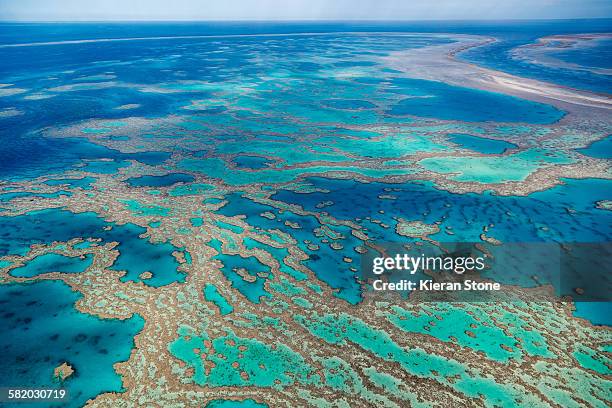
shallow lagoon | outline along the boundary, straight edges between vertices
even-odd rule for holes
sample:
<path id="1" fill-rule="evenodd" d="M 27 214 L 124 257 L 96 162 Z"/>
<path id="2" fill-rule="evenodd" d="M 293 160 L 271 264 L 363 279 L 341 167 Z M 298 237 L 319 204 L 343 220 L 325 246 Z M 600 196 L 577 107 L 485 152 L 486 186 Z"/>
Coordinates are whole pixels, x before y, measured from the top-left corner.
<path id="1" fill-rule="evenodd" d="M 195 180 L 193 176 L 183 173 L 169 173 L 169 174 L 158 176 L 142 176 L 130 178 L 125 181 L 132 186 L 139 187 L 164 187 L 172 185 L 178 183 L 189 183 Z"/>
<path id="2" fill-rule="evenodd" d="M 92 184 L 96 182 L 96 179 L 92 177 L 84 177 L 82 178 L 73 178 L 51 179 L 47 180 L 43 183 L 52 186 L 58 186 L 67 185 L 71 188 L 81 188 L 85 190 L 92 190 Z"/>
<path id="3" fill-rule="evenodd" d="M 216 286 L 212 284 L 206 284 L 204 288 L 204 295 L 205 299 L 209 301 L 214 303 L 218 308 L 221 315 L 225 315 L 230 313 L 233 311 L 233 307 L 219 292 Z"/>
<path id="4" fill-rule="evenodd" d="M 233 161 L 237 168 L 259 169 L 264 168 L 268 166 L 274 162 L 271 161 L 263 157 L 242 155 L 240 156 L 236 156 Z"/>
<path id="5" fill-rule="evenodd" d="M 89 254 L 81 258 L 79 257 L 70 257 L 59 254 L 50 253 L 48 254 L 41 255 L 28 262 L 23 266 L 11 270 L 10 275 L 18 277 L 33 277 L 41 274 L 50 272 L 73 273 L 78 273 L 82 272 L 92 264 L 93 260 L 93 256 Z"/>
<path id="6" fill-rule="evenodd" d="M 462 147 L 484 154 L 503 154 L 506 150 L 516 148 L 517 146 L 511 143 L 504 141 L 485 138 L 466 134 L 449 134 L 448 136 L 451 141 L 458 144 Z"/>
<path id="7" fill-rule="evenodd" d="M 419 161 L 419 165 L 426 169 L 439 173 L 453 173 L 449 178 L 456 181 L 486 183 L 502 183 L 510 181 L 523 181 L 531 174 L 537 170 L 555 164 L 568 164 L 575 161 L 562 152 L 553 152 L 543 149 L 534 148 L 517 153 L 498 157 L 486 157 L 464 156 L 429 158 Z"/>
<path id="8" fill-rule="evenodd" d="M 133 344 L 132 338 L 143 328 L 144 320 L 138 316 L 125 320 L 100 319 L 77 311 L 73 306 L 80 296 L 60 281 L 45 281 L 31 284 L 0 285 L 0 303 L 2 310 L 0 325 L 3 329 L 3 334 L 0 338 L 0 382 L 5 386 L 38 387 L 56 388 L 58 384 L 53 378 L 53 369 L 66 361 L 75 368 L 75 374 L 62 384 L 70 392 L 70 401 L 65 407 L 82 407 L 85 401 L 103 392 L 122 392 L 122 382 L 112 367 L 116 362 L 128 360 Z M 22 406 L 35 407 L 41 404 L 18 404 Z"/>
<path id="9" fill-rule="evenodd" d="M 69 196 L 73 194 L 68 191 L 59 190 L 59 191 L 52 193 L 23 192 L 16 192 L 0 193 L 0 202 L 7 202 L 12 200 L 16 198 L 23 198 L 27 197 L 32 200 L 35 198 L 57 198 L 61 196 Z"/>

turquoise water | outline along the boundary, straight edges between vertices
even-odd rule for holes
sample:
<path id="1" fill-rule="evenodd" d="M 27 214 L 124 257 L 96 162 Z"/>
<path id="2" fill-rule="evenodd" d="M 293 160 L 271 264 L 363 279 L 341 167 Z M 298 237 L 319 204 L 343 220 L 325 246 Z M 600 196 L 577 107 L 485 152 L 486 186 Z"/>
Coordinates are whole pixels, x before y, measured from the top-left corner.
<path id="1" fill-rule="evenodd" d="M 212 302 L 219 308 L 219 312 L 223 315 L 229 314 L 233 311 L 233 307 L 219 292 L 216 286 L 212 284 L 207 284 L 204 288 L 204 293 L 205 299 Z"/>
<path id="2" fill-rule="evenodd" d="M 102 392 L 122 392 L 122 383 L 113 368 L 113 364 L 127 360 L 133 346 L 133 337 L 143 328 L 144 322 L 138 315 L 126 320 L 99 319 L 93 316 L 76 311 L 73 304 L 81 297 L 63 283 L 55 280 L 29 284 L 0 286 L 0 304 L 2 308 L 0 319 L 3 334 L 0 338 L 0 381 L 3 386 L 58 388 L 59 384 L 53 380 L 53 369 L 66 361 L 75 369 L 75 374 L 62 384 L 70 393 L 70 400 L 63 407 L 82 407 L 86 401 Z M 41 404 L 13 404 L 22 407 L 37 407 Z"/>
<path id="3" fill-rule="evenodd" d="M 612 326 L 612 303 L 606 302 L 576 302 L 576 310 L 574 314 L 577 317 L 583 318 L 588 320 L 595 325 L 601 325 Z"/>
<path id="4" fill-rule="evenodd" d="M 329 107 L 337 109 L 346 110 L 351 110 L 372 109 L 376 108 L 376 105 L 368 101 L 364 100 L 358 100 L 336 99 L 331 99 L 323 101 L 323 105 Z"/>
<path id="5" fill-rule="evenodd" d="M 140 201 L 136 200 L 126 200 L 120 199 L 119 201 L 124 204 L 129 211 L 133 214 L 137 216 L 158 216 L 165 217 L 169 216 L 171 212 L 170 208 L 164 206 L 154 205 L 147 205 Z"/>
<path id="6" fill-rule="evenodd" d="M 81 169 L 88 172 L 92 173 L 105 174 L 113 174 L 118 173 L 119 169 L 127 167 L 129 163 L 125 161 L 90 161 L 85 163 L 85 164 Z"/>
<path id="7" fill-rule="evenodd" d="M 260 303 L 263 297 L 271 297 L 271 294 L 265 290 L 264 285 L 266 278 L 258 275 L 260 273 L 265 273 L 271 276 L 270 271 L 270 267 L 260 262 L 257 258 L 252 256 L 228 255 L 220 253 L 213 258 L 222 262 L 223 265 L 221 270 L 225 276 L 231 283 L 234 288 L 235 288 L 250 301 L 254 303 Z M 215 239 L 208 244 L 221 253 L 222 248 L 221 242 Z M 239 269 L 243 270 L 251 277 L 252 281 L 245 280 L 238 272 Z M 224 311 L 228 308 L 224 306 Z"/>
<path id="8" fill-rule="evenodd" d="M 418 163 L 426 169 L 437 173 L 452 174 L 449 178 L 458 181 L 482 183 L 493 183 L 497 184 L 515 181 L 523 181 L 536 171 L 545 167 L 555 164 L 569 164 L 575 161 L 563 152 L 555 152 L 544 149 L 535 148 L 499 157 L 485 157 L 463 156 L 432 158 L 425 158 Z"/>

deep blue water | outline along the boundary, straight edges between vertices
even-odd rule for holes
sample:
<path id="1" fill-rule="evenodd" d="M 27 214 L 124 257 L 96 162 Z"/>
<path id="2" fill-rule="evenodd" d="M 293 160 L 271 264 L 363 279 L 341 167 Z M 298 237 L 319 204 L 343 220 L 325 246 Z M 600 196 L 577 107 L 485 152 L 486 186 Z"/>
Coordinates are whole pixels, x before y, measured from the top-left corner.
<path id="1" fill-rule="evenodd" d="M 237 168 L 260 169 L 264 168 L 273 163 L 273 162 L 268 159 L 262 157 L 241 155 L 242 156 L 236 156 L 233 161 Z"/>
<path id="2" fill-rule="evenodd" d="M 68 179 L 63 178 L 61 179 L 49 179 L 43 183 L 51 186 L 66 185 L 70 186 L 72 188 L 81 188 L 85 190 L 89 190 L 92 188 L 92 184 L 95 183 L 96 179 L 92 177 L 82 177 L 84 178 Z"/>
<path id="3" fill-rule="evenodd" d="M 331 248 L 330 243 L 323 242 L 329 236 L 316 234 L 316 230 L 321 226 L 315 216 L 301 216 L 288 211 L 280 213 L 272 207 L 249 200 L 239 193 L 232 193 L 225 197 L 228 202 L 218 212 L 224 215 L 228 216 L 245 215 L 245 220 L 250 224 L 267 230 L 278 229 L 291 235 L 296 239 L 300 248 L 309 255 L 309 259 L 304 262 L 319 278 L 333 288 L 338 289 L 337 296 L 352 303 L 357 303 L 361 300 L 360 286 L 355 279 L 355 274 L 348 269 L 353 265 L 342 262 L 342 258 L 355 247 L 362 243 L 354 237 L 348 227 L 340 226 L 333 227 L 332 231 L 340 237 L 344 250 L 338 250 Z M 247 261 L 238 257 L 234 257 L 230 262 L 235 267 L 247 267 Z M 319 250 L 310 250 L 303 241 L 311 242 L 319 246 Z M 265 212 L 272 212 L 276 214 L 276 219 L 269 219 L 260 215 Z M 287 222 L 297 224 L 300 228 L 294 230 Z M 270 252 L 270 247 L 264 249 Z M 221 257 L 222 262 L 227 258 Z"/>
<path id="4" fill-rule="evenodd" d="M 448 136 L 451 141 L 458 144 L 463 147 L 484 154 L 502 154 L 508 149 L 516 148 L 517 146 L 508 142 L 500 140 L 496 140 L 465 134 L 449 134 Z"/>
<path id="5" fill-rule="evenodd" d="M 23 266 L 11 270 L 10 274 L 13 276 L 22 277 L 31 277 L 50 272 L 73 273 L 81 273 L 93 263 L 93 257 L 90 253 L 82 258 L 76 257 L 70 257 L 63 255 L 52 253 L 48 253 L 37 257 L 28 262 Z"/>
<path id="6" fill-rule="evenodd" d="M 612 158 L 612 135 L 609 135 L 605 138 L 592 143 L 587 147 L 582 149 L 578 149 L 579 152 L 585 155 L 597 158 L 608 159 Z"/>
<path id="7" fill-rule="evenodd" d="M 612 83 L 609 76 L 595 74 L 591 72 L 571 70 L 544 66 L 523 61 L 513 58 L 512 53 L 513 49 L 520 46 L 533 43 L 540 37 L 558 34 L 603 33 L 612 33 L 612 19 L 604 19 L 578 20 L 534 21 L 522 21 L 507 25 L 503 24 L 493 27 L 488 33 L 482 32 L 480 34 L 493 36 L 501 40 L 488 46 L 472 49 L 460 54 L 460 58 L 485 66 L 517 75 L 555 83 L 571 87 L 599 92 L 612 92 Z M 580 65 L 601 64 L 597 62 L 590 62 L 593 58 L 597 59 L 602 58 L 591 52 L 568 52 L 563 59 L 569 63 L 576 63 Z"/>
<path id="8" fill-rule="evenodd" d="M 524 197 L 500 196 L 489 194 L 456 194 L 438 190 L 428 183 L 390 184 L 372 182 L 362 183 L 349 180 L 334 180 L 323 178 L 309 178 L 309 183 L 324 192 L 300 193 L 281 189 L 272 198 L 283 202 L 302 206 L 305 210 L 316 211 L 318 203 L 327 202 L 326 211 L 338 220 L 350 220 L 361 225 L 370 238 L 376 242 L 399 242 L 395 230 L 398 217 L 411 221 L 417 220 L 431 224 L 439 222 L 440 231 L 430 237 L 440 242 L 479 242 L 484 226 L 489 225 L 488 236 L 506 242 L 528 243 L 533 242 L 608 242 L 612 233 L 612 212 L 595 208 L 596 202 L 612 195 L 612 181 L 598 179 L 564 180 L 565 184 Z M 350 251 L 333 251 L 323 245 L 321 250 L 316 253 L 326 262 L 311 265 L 319 277 L 333 287 L 340 289 L 340 296 L 350 300 L 356 296 L 354 282 L 336 278 L 336 271 Z M 598 324 L 607 324 L 610 320 L 604 317 L 609 306 L 584 303 L 578 307 L 577 315 Z M 258 205 L 241 201 L 241 206 L 247 215 L 247 221 L 270 228 L 270 223 L 252 212 L 266 211 Z M 510 283 L 530 286 L 534 283 L 520 275 Z M 233 197 L 229 205 L 221 210 L 228 215 L 232 214 L 231 208 L 237 205 Z M 299 239 L 314 239 L 305 231 L 300 230 Z M 345 244 L 345 248 L 354 248 L 356 244 L 349 238 Z M 392 195 L 395 199 L 379 199 L 379 195 Z M 404 237 L 400 242 L 412 240 Z"/>
<path id="9" fill-rule="evenodd" d="M 460 57 L 486 66 L 515 74 L 591 90 L 610 92 L 612 85 L 607 77 L 586 72 L 567 71 L 542 67 L 513 59 L 510 52 L 515 47 L 532 43 L 541 37 L 558 34 L 603 33 L 612 31 L 612 18 L 599 19 L 508 21 L 424 21 L 402 22 L 251 22 L 119 23 L 0 23 L 0 44 L 6 44 L 89 39 L 182 36 L 318 32 L 365 31 L 389 32 L 458 33 L 492 36 L 500 39 L 497 43 L 463 53 Z M 79 67 L 103 55 L 107 61 L 117 56 L 114 47 L 99 43 L 94 47 L 89 44 L 58 46 L 53 49 L 38 48 L 0 49 L 0 57 L 3 61 L 8 54 L 12 60 L 10 66 L 0 66 L 0 77 L 47 66 Z M 132 44 L 123 43 L 121 48 L 140 56 L 145 52 L 137 41 Z M 568 51 L 567 62 L 584 59 L 584 53 Z M 74 55 L 79 55 L 79 61 L 75 60 Z"/>
<path id="10" fill-rule="evenodd" d="M 448 120 L 458 120 L 466 122 L 484 122 L 488 121 L 505 122 L 523 122 L 537 124 L 548 124 L 556 122 L 563 117 L 564 113 L 552 106 L 528 101 L 514 97 L 478 90 L 448 85 L 440 82 L 426 81 L 414 79 L 394 79 L 393 83 L 397 88 L 397 93 L 404 95 L 418 95 L 422 92 L 431 96 L 424 98 L 409 97 L 400 101 L 388 112 L 394 115 L 411 115 Z"/>
<path id="11" fill-rule="evenodd" d="M 0 126 L 0 139 L 7 143 L 0 143 L 0 179 L 16 179 L 36 177 L 50 173 L 64 171 L 68 167 L 78 164 L 84 159 L 88 160 L 101 159 L 112 159 L 117 161 L 134 160 L 151 165 L 157 165 L 169 158 L 169 153 L 161 152 L 124 153 L 99 145 L 91 143 L 85 139 L 79 138 L 63 139 L 39 137 L 31 137 L 27 135 L 19 135 L 19 126 L 13 126 L 9 123 L 6 128 Z M 35 126 L 37 121 L 29 122 L 29 126 Z"/>
<path id="12" fill-rule="evenodd" d="M 577 64 L 584 67 L 603 68 L 608 69 L 612 68 L 612 40 L 607 39 L 605 40 L 598 40 L 594 47 L 576 48 L 571 48 L 560 51 L 550 52 L 553 56 L 563 61 Z"/>
<path id="13" fill-rule="evenodd" d="M 239 34 L 359 31 L 461 33 L 496 36 L 500 42 L 461 54 L 462 58 L 497 69 L 567 85 L 602 91 L 610 91 L 609 78 L 583 72 L 555 70 L 514 60 L 508 53 L 513 47 L 530 43 L 542 36 L 554 34 L 600 32 L 612 31 L 610 18 L 601 20 L 509 22 L 464 22 L 298 23 L 111 23 L 107 24 L 89 23 L 0 23 L 0 45 L 52 41 L 119 38 Z M 34 177 L 78 164 L 82 159 L 112 158 L 118 162 L 125 160 L 137 160 L 147 164 L 159 164 L 168 158 L 166 153 L 146 153 L 124 154 L 91 144 L 78 138 L 49 141 L 40 135 L 40 129 L 93 118 L 104 119 L 123 118 L 126 114 L 148 118 L 173 113 L 188 102 L 190 95 L 181 98 L 174 94 L 139 92 L 137 88 L 122 87 L 120 92 L 111 87 L 98 89 L 73 91 L 46 99 L 24 100 L 22 94 L 0 97 L 0 105 L 20 110 L 22 115 L 0 118 L 0 178 Z M 0 83 L 11 83 L 32 93 L 79 80 L 83 76 L 104 74 L 106 62 L 126 60 L 139 61 L 123 66 L 115 64 L 111 67 L 121 82 L 135 84 L 157 84 L 175 80 L 174 71 L 184 71 L 187 79 L 206 79 L 213 82 L 225 80 L 229 77 L 216 68 L 217 61 L 209 61 L 187 56 L 167 62 L 160 62 L 154 70 L 145 61 L 164 59 L 174 50 L 196 44 L 206 47 L 206 39 L 169 39 L 71 44 L 27 47 L 0 48 L 0 59 L 11 64 L 0 64 Z M 546 123 L 558 118 L 559 112 L 550 107 L 534 104 L 516 104 L 512 97 L 490 100 L 487 93 L 468 90 L 444 88 L 439 97 L 417 104 L 408 98 L 393 109 L 398 113 L 422 114 L 427 117 L 439 111 L 440 118 L 464 118 L 468 120 L 524 120 L 535 119 L 535 123 Z M 247 56 L 227 51 L 224 55 L 224 68 L 241 68 L 243 75 L 256 72 L 249 65 Z M 258 46 L 259 38 L 230 39 L 238 43 Z M 472 98 L 483 109 L 475 110 L 462 103 L 464 97 Z M 136 101 L 141 105 L 132 110 L 125 111 L 114 108 Z M 353 108 L 368 108 L 363 102 L 354 102 Z M 299 52 L 299 45 L 294 44 L 287 52 Z M 202 90 L 197 96 L 205 98 L 211 95 Z M 61 82 L 53 77 L 62 71 Z M 501 103 L 500 110 L 487 108 Z M 341 103 L 337 108 L 352 108 Z M 106 82 L 101 79 L 92 82 Z"/>
<path id="14" fill-rule="evenodd" d="M 318 203 L 331 200 L 334 204 L 324 209 L 335 218 L 350 220 L 360 219 L 360 223 L 369 230 L 372 239 L 396 241 L 394 232 L 367 221 L 366 217 L 378 218 L 388 225 L 394 226 L 397 222 L 391 217 L 402 217 L 408 220 L 418 220 L 428 223 L 441 222 L 441 231 L 431 237 L 442 242 L 477 242 L 485 224 L 494 224 L 487 234 L 505 242 L 607 242 L 612 235 L 612 212 L 595 208 L 595 202 L 612 197 L 612 181 L 599 179 L 565 180 L 565 184 L 524 197 L 494 195 L 489 193 L 481 194 L 456 194 L 439 190 L 428 184 L 411 183 L 407 184 L 361 183 L 349 180 L 334 180 L 322 178 L 310 178 L 310 182 L 316 187 L 330 192 L 298 193 L 282 189 L 272 197 L 277 200 L 302 206 L 306 209 L 315 211 Z M 390 194 L 397 198 L 392 200 L 379 200 L 378 195 Z M 452 227 L 452 235 L 445 233 L 446 226 Z M 385 188 L 400 189 L 395 192 L 384 192 Z"/>
<path id="15" fill-rule="evenodd" d="M 38 243 L 45 243 L 49 244 L 55 241 L 67 241 L 73 238 L 85 237 L 102 238 L 103 242 L 119 242 L 118 249 L 121 253 L 111 268 L 118 270 L 125 270 L 129 272 L 121 279 L 132 281 L 140 281 L 139 275 L 147 271 L 152 272 L 153 277 L 144 281 L 147 285 L 160 286 L 185 279 L 185 275 L 177 270 L 179 264 L 171 253 L 178 248 L 168 243 L 154 244 L 145 239 L 139 237 L 147 229 L 130 223 L 119 225 L 106 222 L 95 214 L 90 212 L 76 214 L 62 209 L 47 209 L 13 217 L 0 217 L 0 256 L 11 254 L 25 255 L 31 244 Z M 112 226 L 111 230 L 105 230 L 104 226 Z"/>
<path id="16" fill-rule="evenodd" d="M 125 181 L 132 186 L 141 187 L 160 187 L 169 186 L 180 182 L 184 183 L 188 183 L 193 181 L 196 179 L 194 177 L 188 174 L 182 173 L 171 173 L 166 175 L 158 176 L 143 176 L 130 178 Z"/>

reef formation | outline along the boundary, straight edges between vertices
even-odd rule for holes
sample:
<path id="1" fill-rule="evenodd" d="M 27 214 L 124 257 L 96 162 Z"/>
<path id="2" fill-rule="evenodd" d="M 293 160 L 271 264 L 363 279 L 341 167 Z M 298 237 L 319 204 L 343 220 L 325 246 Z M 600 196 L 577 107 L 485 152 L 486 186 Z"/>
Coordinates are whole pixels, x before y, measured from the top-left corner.
<path id="1" fill-rule="evenodd" d="M 359 271 L 360 256 L 378 242 L 592 242 L 607 242 L 612 235 L 610 158 L 590 153 L 589 147 L 609 137 L 611 98 L 478 67 L 456 58 L 459 51 L 489 43 L 489 37 L 442 34 L 337 33 L 312 35 L 269 35 L 127 41 L 119 55 L 111 43 L 95 42 L 101 53 L 77 68 L 59 67 L 43 76 L 17 78 L 0 88 L 0 96 L 12 105 L 3 113 L 3 121 L 25 120 L 48 109 L 34 129 L 23 130 L 9 143 L 17 158 L 1 168 L 0 195 L 0 301 L 7 305 L 29 297 L 45 320 L 28 317 L 26 307 L 5 318 L 11 332 L 26 326 L 54 338 L 46 324 L 62 322 L 44 310 L 62 309 L 65 322 L 83 322 L 60 330 L 59 339 L 74 346 L 50 351 L 48 362 L 4 356 L 30 387 L 57 377 L 73 394 L 69 406 L 221 406 L 229 401 L 246 406 L 395 407 L 459 406 L 604 407 L 611 403 L 611 328 L 575 316 L 576 304 L 558 301 L 549 285 L 523 284 L 503 286 L 512 302 L 426 302 L 416 294 L 407 299 L 398 294 L 382 300 L 365 294 Z M 51 290 L 69 297 L 45 306 L 39 298 Z M 79 42 L 38 47 L 92 47 Z M 20 148 L 34 157 L 32 142 L 44 158 L 20 156 Z M 37 367 L 35 374 L 23 368 L 24 361 Z M 80 379 L 97 377 L 99 388 Z"/>

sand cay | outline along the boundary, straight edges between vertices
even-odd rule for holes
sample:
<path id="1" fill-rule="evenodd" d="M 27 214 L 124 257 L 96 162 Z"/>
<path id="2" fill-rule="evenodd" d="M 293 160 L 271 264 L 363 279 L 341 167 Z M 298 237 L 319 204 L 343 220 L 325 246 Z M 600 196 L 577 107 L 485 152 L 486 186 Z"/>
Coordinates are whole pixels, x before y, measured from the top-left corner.
<path id="1" fill-rule="evenodd" d="M 590 34 L 554 35 L 542 37 L 530 44 L 526 44 L 513 49 L 510 51 L 512 58 L 556 69 L 561 69 L 590 72 L 597 75 L 604 75 L 608 76 L 612 75 L 612 69 L 598 66 L 593 66 L 589 65 L 585 66 L 574 62 L 570 62 L 558 57 L 556 53 L 562 50 L 574 50 L 583 49 L 596 54 L 599 52 L 598 47 L 607 47 L 601 42 L 612 40 L 612 35 L 605 33 L 592 33 Z"/>
<path id="2" fill-rule="evenodd" d="M 570 114 L 576 114 L 592 116 L 607 115 L 612 108 L 612 99 L 608 95 L 579 90 L 536 80 L 520 77 L 503 72 L 478 66 L 458 59 L 457 54 L 470 48 L 484 46 L 496 41 L 494 38 L 468 35 L 453 35 L 454 43 L 446 44 L 395 52 L 384 58 L 392 68 L 403 72 L 414 78 L 443 82 L 453 85 L 466 87 L 501 93 L 553 105 L 564 110 Z"/>

